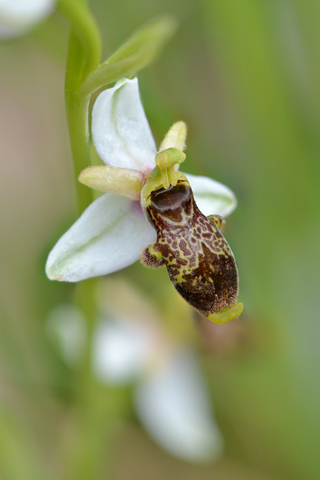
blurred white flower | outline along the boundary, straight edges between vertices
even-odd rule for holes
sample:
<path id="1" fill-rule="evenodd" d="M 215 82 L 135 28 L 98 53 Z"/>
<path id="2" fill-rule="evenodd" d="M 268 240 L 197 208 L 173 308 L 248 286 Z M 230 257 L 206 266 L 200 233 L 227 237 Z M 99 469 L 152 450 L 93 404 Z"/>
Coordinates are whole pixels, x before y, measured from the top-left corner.
<path id="1" fill-rule="evenodd" d="M 205 462 L 217 460 L 221 456 L 223 449 L 223 439 L 213 415 L 212 403 L 209 399 L 201 369 L 191 346 L 187 346 L 181 341 L 173 340 L 162 327 L 156 313 L 140 295 L 136 290 L 123 290 L 123 285 L 116 281 L 113 286 L 110 282 L 106 284 L 104 295 L 107 290 L 110 296 L 105 303 L 110 305 L 112 296 L 117 297 L 114 293 L 117 289 L 120 296 L 126 295 L 127 306 L 115 309 L 111 304 L 111 313 L 102 317 L 95 328 L 92 347 L 92 370 L 95 377 L 102 383 L 115 386 L 134 384 L 134 403 L 137 414 L 146 431 L 160 446 L 175 456 L 193 462 Z M 69 349 L 73 351 L 73 357 L 79 358 L 73 349 L 76 344 L 81 347 L 84 333 L 83 320 L 77 309 L 71 314 L 70 307 L 50 315 L 48 332 L 55 341 L 59 339 L 62 344 L 59 351 L 70 366 Z M 131 317 L 125 313 L 132 311 Z M 72 330 L 73 338 L 69 335 Z M 76 326 L 78 318 L 78 332 Z M 191 319 L 185 319 L 186 323 Z"/>
<path id="2" fill-rule="evenodd" d="M 106 193 L 92 203 L 75 223 L 60 239 L 49 254 L 46 266 L 46 272 L 49 278 L 55 280 L 75 282 L 91 277 L 105 275 L 121 269 L 137 261 L 143 248 L 148 244 L 156 241 L 156 232 L 144 216 L 140 203 L 140 195 L 144 178 L 155 168 L 156 146 L 140 100 L 137 78 L 131 80 L 125 79 L 118 82 L 114 87 L 101 92 L 94 105 L 92 116 L 92 134 L 95 147 L 100 157 L 108 167 L 93 167 L 82 172 L 81 181 L 95 188 L 113 193 Z M 229 188 L 209 178 L 186 174 L 199 209 L 206 215 L 214 213 L 224 217 L 230 214 L 236 206 L 235 196 Z"/>
<path id="3" fill-rule="evenodd" d="M 193 351 L 188 348 L 172 344 L 158 328 L 150 329 L 150 323 L 137 324 L 125 319 L 114 321 L 102 320 L 95 333 L 93 366 L 95 374 L 101 381 L 111 384 L 135 383 L 134 403 L 141 422 L 147 431 L 162 447 L 175 456 L 188 460 L 198 462 L 213 460 L 220 457 L 223 447 L 222 437 L 213 417 L 212 406 L 209 401 L 202 374 Z"/>
<path id="4" fill-rule="evenodd" d="M 160 366 L 141 379 L 136 388 L 135 397 L 136 410 L 142 423 L 151 436 L 164 448 L 176 456 L 193 462 L 212 461 L 218 459 L 222 453 L 223 447 L 223 439 L 213 416 L 212 405 L 209 404 L 209 398 L 205 387 L 205 383 L 194 353 L 187 349 L 179 349 L 171 354 Z"/>
<path id="5" fill-rule="evenodd" d="M 33 26 L 39 22 L 53 11 L 55 0 L 0 0 L 0 39 L 10 38 L 21 35 L 31 29 Z"/>

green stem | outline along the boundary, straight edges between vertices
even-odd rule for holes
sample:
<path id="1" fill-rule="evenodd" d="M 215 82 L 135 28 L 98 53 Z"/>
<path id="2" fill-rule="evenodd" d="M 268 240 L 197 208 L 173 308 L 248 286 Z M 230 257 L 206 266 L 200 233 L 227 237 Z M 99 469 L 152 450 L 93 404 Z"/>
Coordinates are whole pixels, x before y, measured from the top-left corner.
<path id="1" fill-rule="evenodd" d="M 57 10 L 68 22 L 71 30 L 68 51 L 65 82 L 65 95 L 67 118 L 74 169 L 76 178 L 90 163 L 89 112 L 90 93 L 80 93 L 79 89 L 85 80 L 99 66 L 101 48 L 99 36 L 94 22 L 87 8 L 85 0 L 58 0 Z M 79 417 L 76 422 L 76 440 L 71 449 L 67 448 L 67 459 L 65 471 L 66 477 L 70 480 L 85 480 L 89 478 L 99 478 L 101 474 L 101 466 L 104 459 L 103 453 L 97 447 L 97 438 L 101 439 L 105 431 L 106 418 L 101 419 L 101 413 L 97 412 L 95 394 L 95 381 L 92 375 L 91 367 L 92 351 L 92 341 L 97 315 L 96 293 L 97 279 L 94 278 L 78 283 L 76 287 L 74 303 L 80 308 L 86 317 L 88 331 L 85 357 L 76 382 L 77 409 Z M 92 201 L 92 190 L 76 181 L 76 186 L 78 210 L 78 214 L 82 213 Z"/>
<path id="2" fill-rule="evenodd" d="M 101 48 L 99 34 L 96 27 L 95 22 L 87 8 L 85 0 L 59 0 L 57 4 L 57 10 L 67 21 L 70 25 L 71 32 L 70 36 L 66 70 L 65 85 L 65 94 L 67 118 L 75 175 L 77 179 L 83 169 L 90 165 L 89 136 L 89 108 L 90 94 L 79 94 L 79 88 L 83 82 L 91 72 L 97 69 L 100 60 Z M 82 213 L 92 201 L 92 192 L 77 181 L 76 187 L 78 210 L 78 214 Z"/>
<path id="3" fill-rule="evenodd" d="M 85 0 L 58 0 L 57 6 L 57 10 L 67 21 L 71 28 L 72 33 L 74 34 L 81 44 L 85 55 L 85 62 L 83 66 L 82 74 L 78 81 L 84 81 L 90 73 L 96 70 L 100 62 L 101 52 L 101 45 L 99 33 L 95 21 L 87 7 Z"/>
<path id="4" fill-rule="evenodd" d="M 88 116 L 89 103 L 90 97 L 79 96 L 78 94 L 66 88 L 66 100 L 67 118 L 69 130 L 71 147 L 73 159 L 75 176 L 77 180 L 82 170 L 83 170 L 90 165 L 89 139 Z M 86 209 L 93 199 L 92 190 L 84 186 L 80 182 L 76 181 L 76 186 L 78 213 L 79 215 Z"/>

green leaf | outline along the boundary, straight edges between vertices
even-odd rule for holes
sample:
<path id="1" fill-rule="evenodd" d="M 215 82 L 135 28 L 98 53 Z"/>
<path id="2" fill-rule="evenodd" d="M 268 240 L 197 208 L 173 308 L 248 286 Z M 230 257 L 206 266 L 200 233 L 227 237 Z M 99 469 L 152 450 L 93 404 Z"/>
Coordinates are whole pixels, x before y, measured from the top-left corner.
<path id="1" fill-rule="evenodd" d="M 138 30 L 112 55 L 103 63 L 97 69 L 83 84 L 79 90 L 80 94 L 84 93 L 88 94 L 93 92 L 103 86 L 114 82 L 124 77 L 129 77 L 146 66 L 153 61 L 164 45 L 173 35 L 177 27 L 177 23 L 173 16 L 165 15 L 152 20 L 143 26 Z"/>

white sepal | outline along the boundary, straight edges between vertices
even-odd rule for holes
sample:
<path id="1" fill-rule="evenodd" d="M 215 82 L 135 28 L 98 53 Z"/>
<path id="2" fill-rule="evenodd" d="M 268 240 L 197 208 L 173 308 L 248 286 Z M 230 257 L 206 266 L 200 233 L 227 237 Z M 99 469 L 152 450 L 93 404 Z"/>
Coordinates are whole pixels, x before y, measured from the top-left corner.
<path id="1" fill-rule="evenodd" d="M 138 260 L 142 249 L 145 245 L 156 240 L 156 232 L 146 220 L 140 208 L 140 204 L 123 197 L 111 194 L 105 194 L 93 202 L 84 212 L 81 216 L 60 239 L 49 254 L 46 266 L 46 272 L 49 278 L 61 281 L 77 282 L 91 277 L 105 275 L 121 269 L 133 263 Z"/>
<path id="2" fill-rule="evenodd" d="M 212 415 L 204 382 L 194 356 L 190 351 L 185 350 L 176 353 L 170 358 L 166 358 L 166 363 L 156 371 L 152 371 L 148 377 L 143 379 L 137 388 L 135 398 L 136 408 L 141 422 L 152 437 L 164 448 L 174 455 L 190 461 L 203 462 L 216 459 L 221 455 L 223 447 L 222 437 Z"/>
<path id="3" fill-rule="evenodd" d="M 155 165 L 154 161 L 156 153 L 156 147 L 140 98 L 137 77 L 131 80 L 124 79 L 116 83 L 114 87 L 103 91 L 97 98 L 94 105 L 92 113 L 92 135 L 94 144 L 98 154 L 105 164 L 118 167 L 135 169 L 145 173 L 153 169 Z"/>
<path id="4" fill-rule="evenodd" d="M 193 191 L 196 202 L 201 212 L 206 216 L 210 215 L 217 214 L 225 218 L 233 212 L 237 205 L 237 201 L 234 192 L 226 186 L 208 177 L 191 175 L 185 173 Z"/>

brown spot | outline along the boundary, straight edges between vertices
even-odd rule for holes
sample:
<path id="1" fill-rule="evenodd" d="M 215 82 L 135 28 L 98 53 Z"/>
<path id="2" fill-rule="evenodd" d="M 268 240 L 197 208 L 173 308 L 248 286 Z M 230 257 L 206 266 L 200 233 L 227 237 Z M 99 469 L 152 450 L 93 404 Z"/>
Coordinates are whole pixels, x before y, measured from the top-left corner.
<path id="1" fill-rule="evenodd" d="M 208 232 L 204 232 L 203 235 L 203 237 L 207 239 L 211 239 L 212 237 L 212 233 Z"/>

